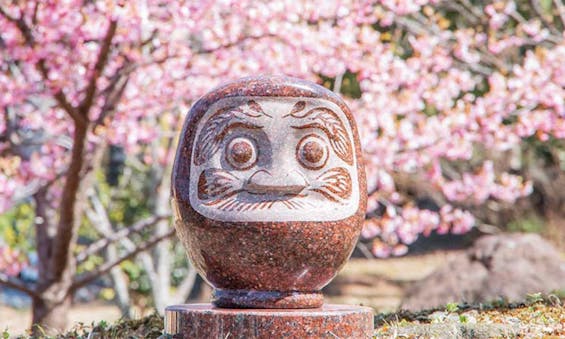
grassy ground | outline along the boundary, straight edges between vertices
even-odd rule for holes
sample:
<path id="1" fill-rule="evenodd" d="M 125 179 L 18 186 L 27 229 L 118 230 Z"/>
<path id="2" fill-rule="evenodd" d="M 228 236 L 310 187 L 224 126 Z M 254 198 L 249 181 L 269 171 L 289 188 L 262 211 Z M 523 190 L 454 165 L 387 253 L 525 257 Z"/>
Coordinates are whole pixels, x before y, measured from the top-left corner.
<path id="1" fill-rule="evenodd" d="M 449 304 L 443 309 L 429 310 L 418 312 L 402 312 L 378 314 L 375 318 L 375 338 L 467 338 L 471 339 L 490 338 L 565 338 L 565 308 L 562 300 L 556 295 L 544 296 L 540 294 L 531 294 L 524 303 L 509 304 L 503 301 L 477 305 L 457 304 Z"/>
<path id="2" fill-rule="evenodd" d="M 475 339 L 488 338 L 565 338 L 565 309 L 560 298 L 555 295 L 543 296 L 539 294 L 529 295 L 525 303 L 515 304 L 508 304 L 501 301 L 488 304 L 472 305 L 447 304 L 445 309 L 429 310 L 418 312 L 379 313 L 375 317 L 375 338 L 471 338 Z M 89 338 L 157 338 L 162 335 L 163 327 L 163 318 L 156 314 L 136 320 L 122 320 L 110 325 L 104 321 L 90 325 L 79 324 L 67 333 L 59 335 L 55 338 Z M 5 337 L 10 336 L 6 332 Z"/>

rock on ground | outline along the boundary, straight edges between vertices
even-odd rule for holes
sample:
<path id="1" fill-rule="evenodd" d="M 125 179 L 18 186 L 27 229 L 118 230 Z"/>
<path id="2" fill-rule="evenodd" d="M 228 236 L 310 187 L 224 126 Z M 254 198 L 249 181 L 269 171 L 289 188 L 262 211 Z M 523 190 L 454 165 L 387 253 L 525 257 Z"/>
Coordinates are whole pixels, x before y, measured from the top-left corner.
<path id="1" fill-rule="evenodd" d="M 524 300 L 527 294 L 540 292 L 547 293 L 556 290 L 565 289 L 565 262 L 558 251 L 552 245 L 537 234 L 503 234 L 480 237 L 473 246 L 465 252 L 451 260 L 424 279 L 414 284 L 409 290 L 400 307 L 409 310 L 418 310 L 442 307 L 451 302 L 467 302 L 472 303 L 489 302 L 502 298 L 512 302 Z"/>

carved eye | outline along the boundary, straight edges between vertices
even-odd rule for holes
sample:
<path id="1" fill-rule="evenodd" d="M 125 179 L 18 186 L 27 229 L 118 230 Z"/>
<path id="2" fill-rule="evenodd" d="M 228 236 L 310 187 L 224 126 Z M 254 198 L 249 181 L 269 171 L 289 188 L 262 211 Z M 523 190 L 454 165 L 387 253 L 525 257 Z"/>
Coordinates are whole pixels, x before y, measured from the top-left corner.
<path id="1" fill-rule="evenodd" d="M 253 142 L 247 138 L 243 137 L 236 137 L 229 142 L 226 147 L 225 152 L 225 156 L 228 163 L 235 168 L 241 170 L 245 170 L 250 168 L 256 163 L 257 159 L 257 155 L 255 146 Z"/>
<path id="2" fill-rule="evenodd" d="M 323 138 L 315 134 L 311 134 L 306 136 L 300 140 L 297 146 L 297 153 L 296 155 L 299 162 L 306 168 L 316 170 L 322 168 L 326 163 L 328 159 L 328 147 L 326 143 Z"/>

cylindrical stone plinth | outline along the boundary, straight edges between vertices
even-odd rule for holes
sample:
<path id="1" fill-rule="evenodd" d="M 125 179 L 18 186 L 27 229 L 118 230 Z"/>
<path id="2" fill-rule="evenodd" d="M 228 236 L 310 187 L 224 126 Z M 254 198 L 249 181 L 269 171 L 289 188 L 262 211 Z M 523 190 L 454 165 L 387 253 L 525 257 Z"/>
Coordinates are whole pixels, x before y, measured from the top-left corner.
<path id="1" fill-rule="evenodd" d="M 310 338 L 371 338 L 374 330 L 372 308 L 346 305 L 324 305 L 320 308 L 310 309 L 228 309 L 216 308 L 210 304 L 185 304 L 166 307 L 165 316 L 165 333 L 175 338 Z"/>

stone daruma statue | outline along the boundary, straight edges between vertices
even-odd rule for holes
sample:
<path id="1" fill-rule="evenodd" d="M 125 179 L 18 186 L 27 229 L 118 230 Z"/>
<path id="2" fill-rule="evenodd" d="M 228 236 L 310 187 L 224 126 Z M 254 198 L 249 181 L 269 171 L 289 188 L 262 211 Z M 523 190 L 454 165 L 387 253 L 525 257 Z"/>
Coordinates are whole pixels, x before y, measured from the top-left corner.
<path id="1" fill-rule="evenodd" d="M 201 275 L 214 287 L 213 302 L 216 306 L 231 308 L 313 308 L 322 306 L 323 298 L 320 289 L 332 279 L 348 259 L 359 236 L 366 210 L 366 184 L 358 134 L 352 115 L 343 101 L 327 89 L 309 82 L 286 77 L 251 77 L 226 84 L 203 96 L 190 110 L 181 134 L 173 172 L 173 202 L 176 218 L 175 226 L 193 264 Z"/>

